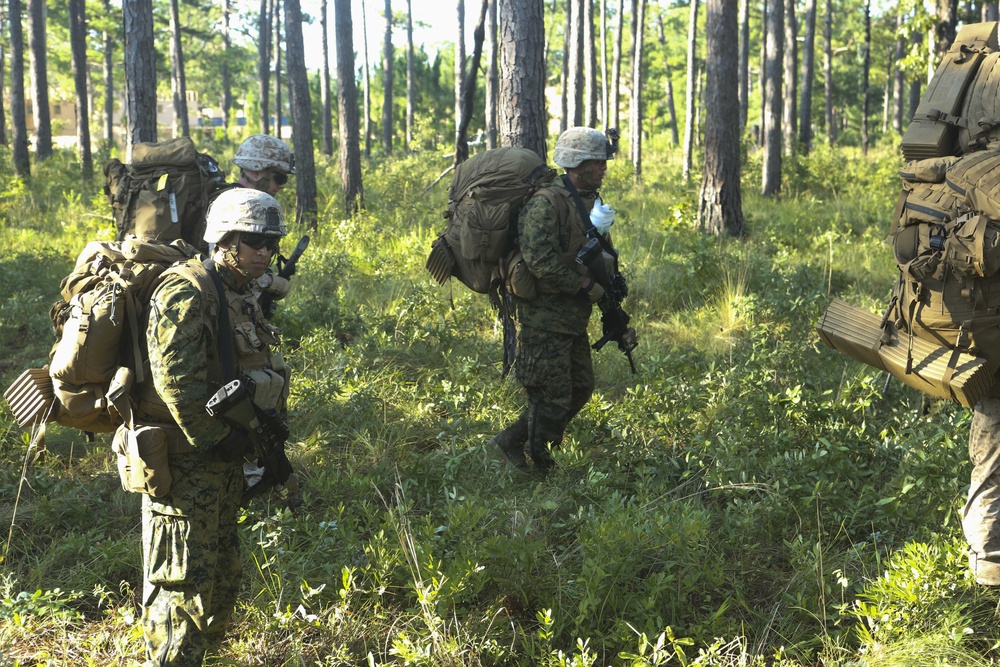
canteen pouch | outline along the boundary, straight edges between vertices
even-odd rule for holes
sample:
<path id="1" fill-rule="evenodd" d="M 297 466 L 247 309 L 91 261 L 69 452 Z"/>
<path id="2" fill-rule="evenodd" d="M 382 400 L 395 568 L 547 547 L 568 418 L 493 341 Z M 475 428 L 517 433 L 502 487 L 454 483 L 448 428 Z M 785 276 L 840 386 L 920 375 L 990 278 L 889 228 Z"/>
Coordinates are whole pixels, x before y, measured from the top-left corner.
<path id="1" fill-rule="evenodd" d="M 116 431 L 112 443 L 113 450 L 116 454 L 120 479 L 124 491 L 147 494 L 153 497 L 162 497 L 169 493 L 172 479 L 169 466 L 167 437 L 163 429 L 156 426 L 141 426 L 133 430 L 122 424 Z"/>
<path id="2" fill-rule="evenodd" d="M 244 382 L 253 403 L 262 410 L 267 411 L 276 409 L 283 396 L 283 391 L 285 384 L 285 378 L 274 371 L 269 369 L 260 369 L 247 372 L 244 377 Z"/>
<path id="3" fill-rule="evenodd" d="M 519 250 L 514 250 L 501 265 L 505 286 L 508 292 L 519 298 L 530 301 L 537 297 L 537 279 L 528 269 Z"/>

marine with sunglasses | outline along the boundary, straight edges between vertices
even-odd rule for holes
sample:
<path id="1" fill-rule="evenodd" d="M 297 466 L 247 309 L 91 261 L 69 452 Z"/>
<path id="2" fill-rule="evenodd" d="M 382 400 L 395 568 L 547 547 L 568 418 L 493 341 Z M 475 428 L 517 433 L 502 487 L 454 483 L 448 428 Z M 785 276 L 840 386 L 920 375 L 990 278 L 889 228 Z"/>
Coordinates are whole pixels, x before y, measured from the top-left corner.
<path id="1" fill-rule="evenodd" d="M 255 189 L 273 196 L 286 187 L 290 175 L 294 175 L 295 160 L 292 150 L 284 141 L 271 135 L 255 134 L 244 140 L 238 148 L 233 162 L 241 171 L 235 186 Z M 261 291 L 267 291 L 275 301 L 285 298 L 290 290 L 290 283 L 269 269 L 256 282 L 255 291 L 259 297 Z"/>
<path id="2" fill-rule="evenodd" d="M 169 449 L 170 489 L 164 497 L 143 496 L 142 521 L 143 585 L 142 608 L 148 666 L 201 666 L 207 653 L 218 652 L 242 583 L 237 518 L 244 487 L 243 460 L 253 452 L 248 434 L 206 413 L 206 403 L 225 383 L 240 378 L 256 408 L 285 420 L 289 372 L 278 348 L 280 332 L 265 319 L 250 285 L 268 269 L 286 229 L 281 206 L 269 193 L 235 187 L 217 196 L 209 209 L 204 240 L 213 247 L 211 261 L 194 260 L 170 268 L 151 298 L 146 336 L 151 378 L 140 390 L 138 421 L 175 432 L 182 446 Z M 279 469 L 291 470 L 281 451 Z"/>

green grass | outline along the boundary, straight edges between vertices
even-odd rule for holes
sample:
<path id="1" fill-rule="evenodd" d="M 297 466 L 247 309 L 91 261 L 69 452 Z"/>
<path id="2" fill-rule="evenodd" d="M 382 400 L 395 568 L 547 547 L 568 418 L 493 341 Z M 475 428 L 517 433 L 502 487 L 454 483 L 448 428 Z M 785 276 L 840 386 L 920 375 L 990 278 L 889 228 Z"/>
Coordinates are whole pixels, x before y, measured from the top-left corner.
<path id="1" fill-rule="evenodd" d="M 987 665 L 997 661 L 996 594 L 978 588 L 965 576 L 959 514 L 967 481 L 968 411 L 946 403 L 923 408 L 920 395 L 824 347 L 814 332 L 815 323 L 835 295 L 877 311 L 885 303 L 896 273 L 884 237 L 896 194 L 897 156 L 818 149 L 811 157 L 788 158 L 786 190 L 778 201 L 759 198 L 759 155 L 750 155 L 743 185 L 749 236 L 742 241 L 712 239 L 695 231 L 697 183 L 683 184 L 678 156 L 649 154 L 640 185 L 624 161 L 612 162 L 602 195 L 620 211 L 613 230 L 631 286 L 626 306 L 639 333 L 636 376 L 613 345 L 596 354 L 597 394 L 569 428 L 556 471 L 544 481 L 516 478 L 483 445 L 522 405 L 517 384 L 501 378 L 500 331 L 485 298 L 459 285 L 437 288 L 422 267 L 431 240 L 443 227 L 447 182 L 424 191 L 445 167 L 427 153 L 370 163 L 365 170 L 366 213 L 343 219 L 335 164 L 320 158 L 321 221 L 277 316 L 293 370 L 291 457 L 304 483 L 305 505 L 293 515 L 258 501 L 243 514 L 244 589 L 223 657 L 237 664 L 578 665 Z M 107 436 L 87 444 L 78 432 L 49 426 L 47 458 L 21 477 L 26 435 L 0 416 L 0 515 L 6 529 L 0 596 L 0 665 L 131 663 L 141 658 L 138 498 L 118 490 Z M 52 341 L 46 312 L 85 241 L 113 236 L 97 182 L 81 184 L 62 153 L 26 185 L 15 180 L 5 162 L 0 239 L 9 250 L 0 260 L 0 381 L 6 386 L 26 366 L 44 364 Z"/>

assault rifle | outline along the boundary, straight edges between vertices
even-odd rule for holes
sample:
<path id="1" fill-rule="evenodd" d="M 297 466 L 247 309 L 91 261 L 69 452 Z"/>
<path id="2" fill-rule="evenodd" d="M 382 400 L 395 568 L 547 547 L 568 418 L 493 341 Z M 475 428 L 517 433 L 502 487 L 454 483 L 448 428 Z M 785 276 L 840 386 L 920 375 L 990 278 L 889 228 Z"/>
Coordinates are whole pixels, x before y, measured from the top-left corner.
<path id="1" fill-rule="evenodd" d="M 637 336 L 634 328 L 629 326 L 630 316 L 621 308 L 621 302 L 627 295 L 627 284 L 624 277 L 617 271 L 609 272 L 605 263 L 600 242 L 597 238 L 590 238 L 577 253 L 577 262 L 587 267 L 595 281 L 606 291 L 598 304 L 602 312 L 603 336 L 591 346 L 598 351 L 611 341 L 615 342 L 628 359 L 632 373 L 638 373 L 631 352 L 637 345 Z"/>
<path id="2" fill-rule="evenodd" d="M 292 253 L 287 259 L 279 254 L 276 261 L 278 269 L 277 276 L 286 279 L 295 274 L 297 266 L 297 262 L 309 245 L 310 239 L 309 235 L 303 235 L 298 242 Z M 266 319 L 271 320 L 277 308 L 277 306 L 270 292 L 266 290 L 260 295 L 259 304 Z"/>
<path id="3" fill-rule="evenodd" d="M 206 410 L 210 415 L 220 418 L 232 427 L 247 433 L 259 465 L 264 468 L 263 476 L 256 484 L 244 490 L 241 500 L 241 506 L 246 506 L 252 499 L 270 489 L 287 482 L 293 470 L 285 452 L 285 443 L 289 435 L 289 430 L 281 416 L 274 410 L 264 412 L 253 404 L 242 381 L 237 379 L 221 387 L 207 402 Z"/>

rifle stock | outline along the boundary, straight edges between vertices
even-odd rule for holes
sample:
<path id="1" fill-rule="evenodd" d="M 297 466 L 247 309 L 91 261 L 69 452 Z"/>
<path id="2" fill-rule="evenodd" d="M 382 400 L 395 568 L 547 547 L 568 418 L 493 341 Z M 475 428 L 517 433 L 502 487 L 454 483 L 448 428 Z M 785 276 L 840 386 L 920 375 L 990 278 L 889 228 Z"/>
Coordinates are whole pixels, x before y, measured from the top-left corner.
<path id="1" fill-rule="evenodd" d="M 576 261 L 586 267 L 596 282 L 605 290 L 605 294 L 598 304 L 602 312 L 603 336 L 591 346 L 598 351 L 611 341 L 616 342 L 619 348 L 627 357 L 633 374 L 638 373 L 631 352 L 637 345 L 637 336 L 634 328 L 629 326 L 630 318 L 621 306 L 621 302 L 627 295 L 627 284 L 624 277 L 616 270 L 611 274 L 605 264 L 600 241 L 596 238 L 590 238 L 579 251 Z"/>

